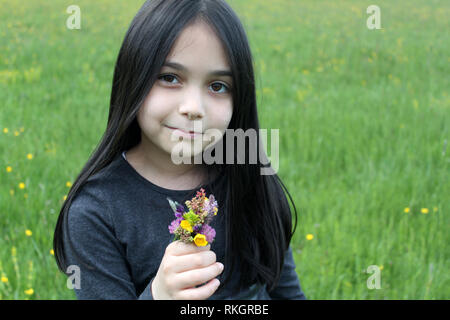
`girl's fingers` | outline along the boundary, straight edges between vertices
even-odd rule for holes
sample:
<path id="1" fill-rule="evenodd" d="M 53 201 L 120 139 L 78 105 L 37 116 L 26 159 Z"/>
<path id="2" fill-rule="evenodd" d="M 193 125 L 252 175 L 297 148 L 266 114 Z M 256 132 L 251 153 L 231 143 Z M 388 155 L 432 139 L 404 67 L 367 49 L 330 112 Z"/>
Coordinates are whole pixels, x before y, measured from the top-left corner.
<path id="1" fill-rule="evenodd" d="M 220 281 L 218 279 L 214 278 L 209 281 L 209 282 L 202 286 L 195 288 L 191 288 L 182 290 L 178 293 L 176 298 L 182 300 L 204 300 L 212 296 L 219 286 L 220 285 Z"/>
<path id="2" fill-rule="evenodd" d="M 204 283 L 218 276 L 223 270 L 223 265 L 218 262 L 207 267 L 199 269 L 195 269 L 180 273 L 177 274 L 176 286 L 180 289 L 184 289 L 191 288 Z"/>
<path id="3" fill-rule="evenodd" d="M 201 247 L 197 247 L 195 244 L 191 243 L 187 244 L 181 241 L 180 239 L 169 244 L 166 249 L 166 252 L 168 252 L 172 255 L 179 256 L 204 251 L 208 251 L 212 245 L 208 244 L 207 246 Z"/>
<path id="4" fill-rule="evenodd" d="M 204 251 L 196 253 L 173 257 L 174 261 L 173 264 L 174 264 L 172 272 L 178 273 L 188 271 L 194 269 L 200 269 L 211 265 L 216 262 L 216 255 L 213 251 L 209 250 L 210 251 Z"/>

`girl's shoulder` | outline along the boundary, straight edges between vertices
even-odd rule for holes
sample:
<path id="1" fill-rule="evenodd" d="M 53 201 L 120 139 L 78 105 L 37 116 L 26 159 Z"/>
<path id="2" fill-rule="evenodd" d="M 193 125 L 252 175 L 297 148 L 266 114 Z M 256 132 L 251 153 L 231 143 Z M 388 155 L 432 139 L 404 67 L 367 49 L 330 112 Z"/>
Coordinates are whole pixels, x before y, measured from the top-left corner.
<path id="1" fill-rule="evenodd" d="M 111 163 L 90 176 L 88 178 L 77 192 L 77 194 L 72 202 L 72 205 L 81 206 L 93 205 L 95 203 L 100 203 L 104 204 L 110 202 L 111 198 L 110 196 L 116 194 L 120 191 L 123 180 L 120 176 L 120 170 L 118 170 L 119 163 L 116 156 Z"/>

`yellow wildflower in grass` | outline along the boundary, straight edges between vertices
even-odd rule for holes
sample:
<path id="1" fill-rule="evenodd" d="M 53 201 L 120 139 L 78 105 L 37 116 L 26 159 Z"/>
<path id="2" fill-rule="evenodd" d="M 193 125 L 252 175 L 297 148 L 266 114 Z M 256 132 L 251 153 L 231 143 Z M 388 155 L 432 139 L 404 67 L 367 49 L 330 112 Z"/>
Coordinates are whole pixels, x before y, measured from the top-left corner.
<path id="1" fill-rule="evenodd" d="M 19 187 L 20 189 L 24 189 L 25 187 L 25 183 L 21 182 L 20 184 L 19 182 Z"/>
<path id="2" fill-rule="evenodd" d="M 7 172 L 11 172 L 12 171 L 12 167 L 11 166 L 7 166 L 6 169 Z"/>
<path id="3" fill-rule="evenodd" d="M 27 159 L 31 160 L 32 158 L 33 160 L 33 156 L 30 152 L 28 155 L 27 153 Z"/>
<path id="4" fill-rule="evenodd" d="M 66 186 L 69 187 L 73 186 L 72 185 L 72 184 L 69 180 L 67 183 L 66 181 Z"/>
<path id="5" fill-rule="evenodd" d="M 28 82 L 32 82 L 36 80 L 39 80 L 42 70 L 42 69 L 40 66 L 36 67 L 37 68 L 32 67 L 28 70 L 24 70 L 24 77 L 27 83 Z"/>
<path id="6" fill-rule="evenodd" d="M 35 292 L 34 291 L 31 287 L 30 289 L 24 290 L 25 294 L 30 295 L 31 295 Z"/>
<path id="7" fill-rule="evenodd" d="M 190 232 L 193 232 L 193 229 L 189 222 L 190 221 L 184 220 L 183 219 L 180 223 L 180 226 L 184 229 Z"/>
<path id="8" fill-rule="evenodd" d="M 382 266 L 381 264 L 379 267 L 380 270 L 383 270 L 384 268 L 383 264 Z"/>
<path id="9" fill-rule="evenodd" d="M 428 214 L 429 210 L 428 208 L 422 208 L 421 211 L 422 214 Z"/>
<path id="10" fill-rule="evenodd" d="M 272 89 L 269 87 L 264 87 L 262 91 L 264 95 L 265 94 L 269 95 L 272 94 L 274 92 L 273 89 Z"/>
<path id="11" fill-rule="evenodd" d="M 9 132 L 8 128 L 4 128 L 3 131 L 5 134 Z"/>
<path id="12" fill-rule="evenodd" d="M 306 237 L 307 240 L 312 240 L 314 238 L 313 234 L 307 234 Z"/>
<path id="13" fill-rule="evenodd" d="M 52 248 L 50 251 L 51 256 L 52 255 L 54 255 L 54 250 Z"/>
<path id="14" fill-rule="evenodd" d="M 8 283 L 8 278 L 6 276 L 2 276 L 1 278 L 1 282 L 6 283 Z"/>
<path id="15" fill-rule="evenodd" d="M 21 135 L 20 134 L 19 131 L 14 131 L 14 135 L 17 136 Z"/>
<path id="16" fill-rule="evenodd" d="M 25 233 L 27 236 L 31 236 L 32 235 L 32 231 L 28 229 L 25 231 Z"/>
<path id="17" fill-rule="evenodd" d="M 67 198 L 67 195 L 64 195 L 63 198 L 64 202 Z"/>
<path id="18" fill-rule="evenodd" d="M 206 241 L 206 236 L 202 234 L 198 234 L 194 237 L 194 241 L 197 246 L 206 246 L 208 243 L 208 241 Z"/>
<path id="19" fill-rule="evenodd" d="M 407 206 L 404 210 L 405 213 L 409 213 L 410 212 L 410 208 L 408 207 Z"/>

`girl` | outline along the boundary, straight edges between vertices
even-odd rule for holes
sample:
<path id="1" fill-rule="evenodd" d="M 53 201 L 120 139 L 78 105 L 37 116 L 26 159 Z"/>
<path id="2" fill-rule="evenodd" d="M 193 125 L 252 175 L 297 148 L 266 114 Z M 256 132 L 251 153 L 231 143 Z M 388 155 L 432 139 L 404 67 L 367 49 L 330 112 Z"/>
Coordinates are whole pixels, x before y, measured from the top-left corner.
<path id="1" fill-rule="evenodd" d="M 142 7 L 133 20 L 125 36 L 115 67 L 107 128 L 98 146 L 76 179 L 60 212 L 54 235 L 54 252 L 59 269 L 65 273 L 70 271 L 73 287 L 78 299 L 306 299 L 296 274 L 290 241 L 297 223 L 297 213 L 290 194 L 277 175 L 261 175 L 262 160 L 255 164 L 236 164 L 236 155 L 233 164 L 216 163 L 210 164 L 185 163 L 175 164 L 171 157 L 175 144 L 172 138 L 175 131 L 186 138 L 181 142 L 200 135 L 207 141 L 212 141 L 205 131 L 209 129 L 220 130 L 222 143 L 226 146 L 226 129 L 259 130 L 251 52 L 243 26 L 234 12 L 224 0 L 148 0 Z M 193 197 L 200 186 L 206 190 L 206 195 L 214 194 L 220 210 L 210 225 L 216 229 L 216 237 L 213 243 L 203 248 L 173 240 L 167 228 L 174 216 L 166 197 L 182 204 Z M 293 231 L 291 211 L 283 189 L 287 193 L 295 211 L 295 222 Z M 194 121 L 202 124 L 202 131 L 193 132 Z M 198 155 L 194 151 L 186 157 Z M 246 145 L 245 156 L 250 151 Z M 206 150 L 203 143 L 201 153 Z"/>

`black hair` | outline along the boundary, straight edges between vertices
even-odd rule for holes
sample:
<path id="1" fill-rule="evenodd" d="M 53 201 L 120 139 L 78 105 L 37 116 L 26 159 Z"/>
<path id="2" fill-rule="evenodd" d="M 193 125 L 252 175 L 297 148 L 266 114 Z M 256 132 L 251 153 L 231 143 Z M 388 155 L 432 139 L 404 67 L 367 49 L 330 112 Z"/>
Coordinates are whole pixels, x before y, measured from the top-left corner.
<path id="1" fill-rule="evenodd" d="M 161 68 L 175 41 L 185 27 L 200 20 L 211 26 L 225 48 L 233 78 L 232 94 L 233 104 L 233 112 L 228 129 L 255 129 L 259 142 L 259 129 L 252 55 L 243 25 L 231 7 L 223 0 L 147 0 L 132 21 L 126 33 L 117 58 L 113 79 L 107 127 L 100 141 L 74 182 L 60 211 L 54 233 L 53 246 L 58 267 L 63 273 L 67 269 L 63 243 L 63 231 L 67 229 L 67 216 L 71 203 L 88 178 L 107 166 L 118 153 L 136 146 L 141 141 L 141 131 L 136 118 L 137 113 L 157 78 Z M 297 210 L 289 192 L 277 174 L 261 175 L 262 161 L 258 160 L 256 164 L 237 164 L 235 152 L 234 164 L 212 164 L 207 166 L 217 168 L 226 178 L 226 235 L 225 262 L 226 270 L 232 270 L 237 264 L 242 275 L 239 284 L 243 287 L 255 283 L 266 284 L 269 292 L 275 287 L 281 275 L 285 252 L 288 248 L 297 224 Z M 295 212 L 295 223 L 292 225 L 292 213 L 284 190 L 287 194 Z M 231 274 L 229 272 L 221 286 L 226 284 Z M 247 146 L 245 152 L 247 160 L 249 151 Z M 224 135 L 224 147 L 226 144 L 226 135 Z"/>

